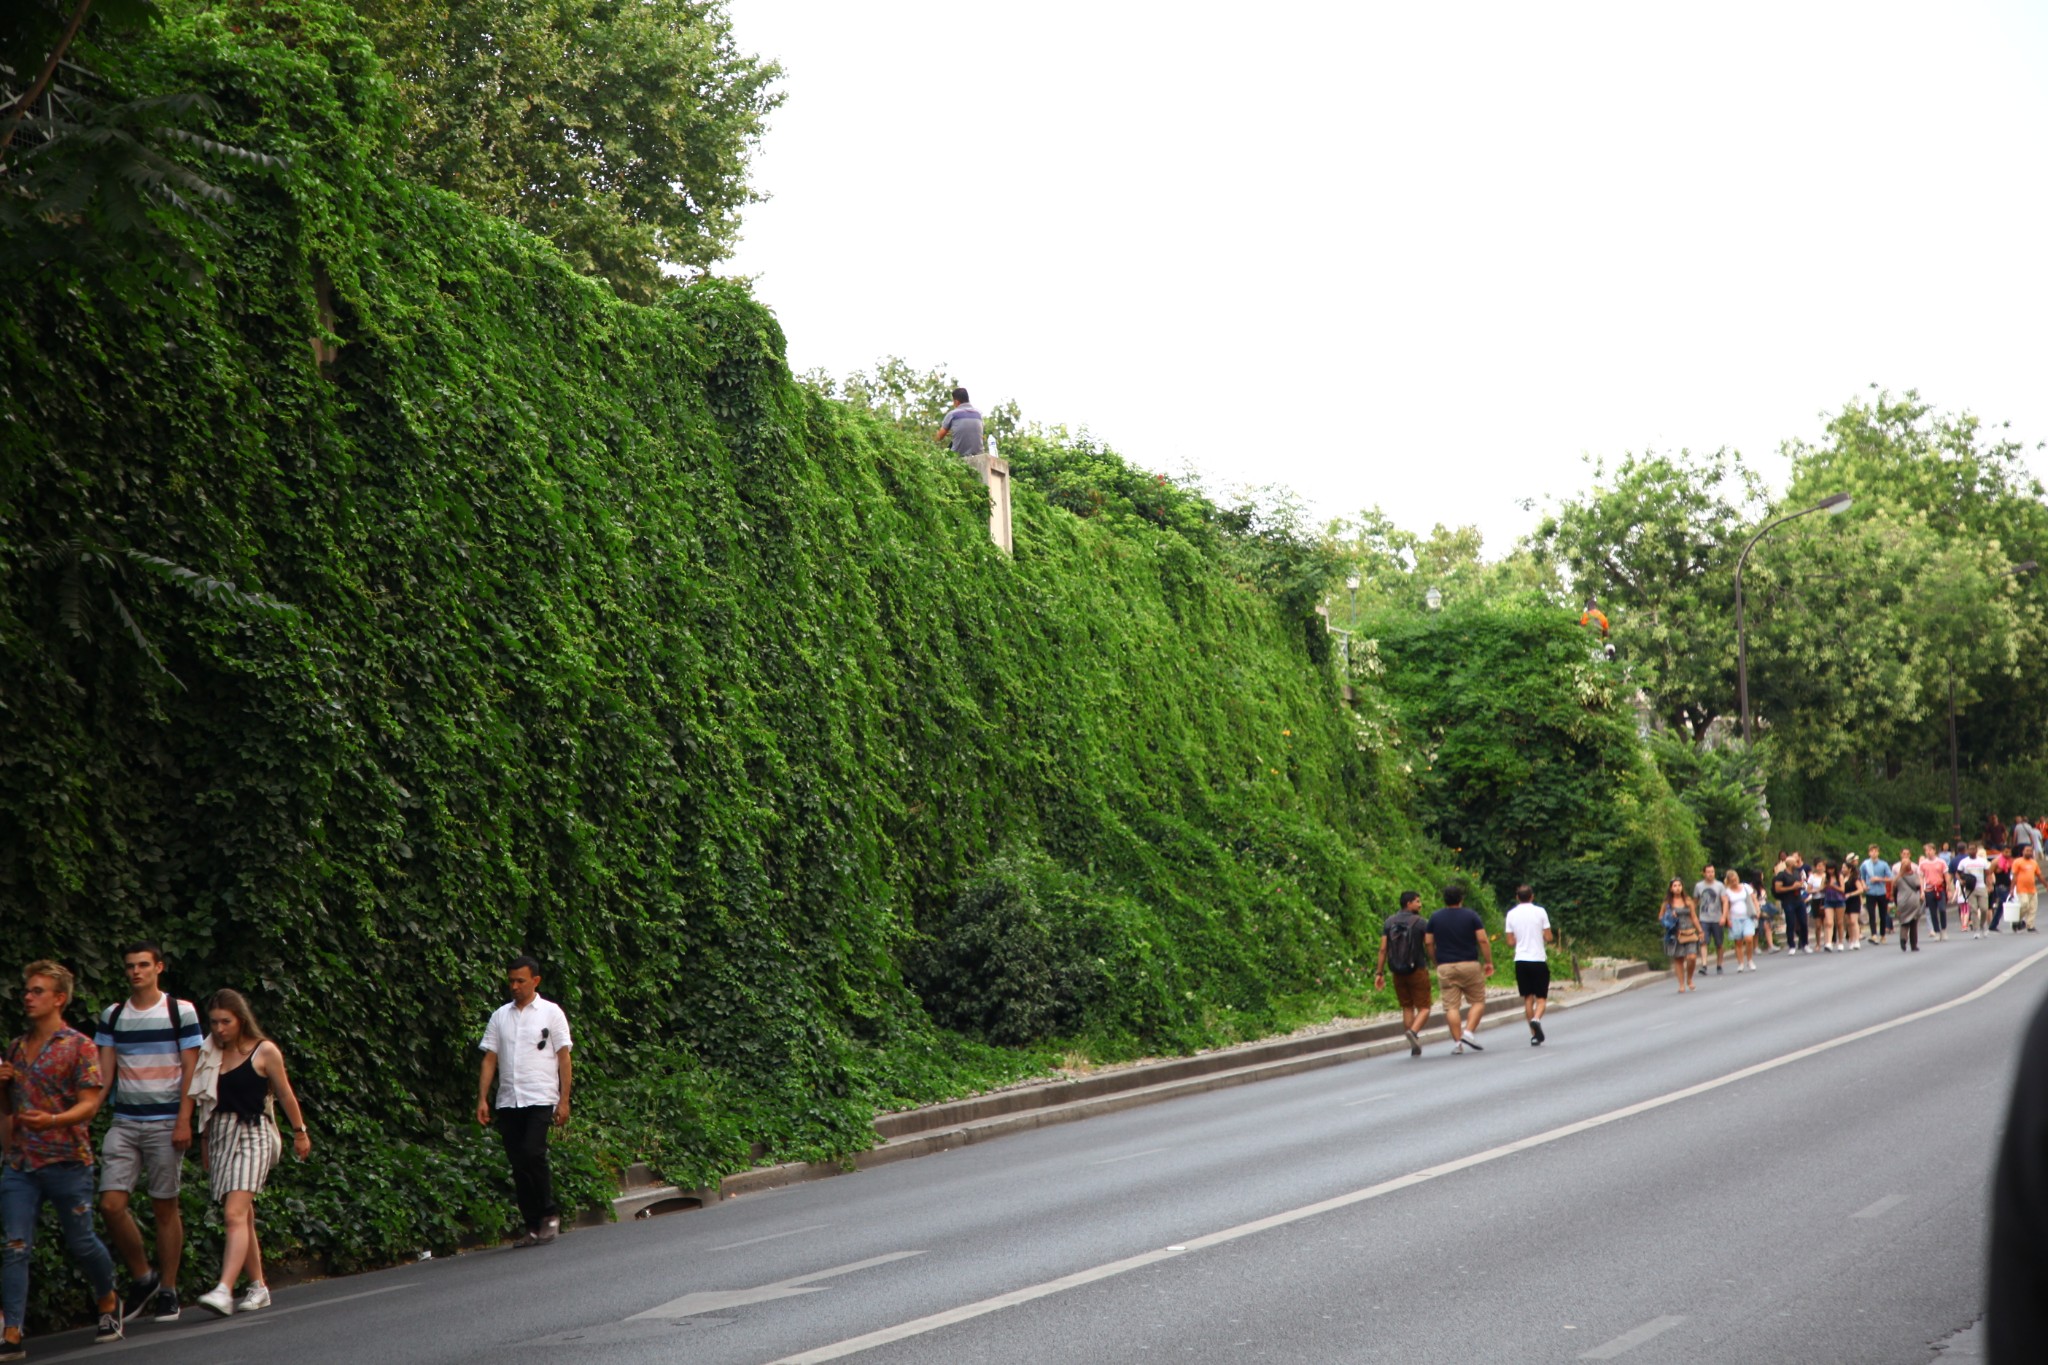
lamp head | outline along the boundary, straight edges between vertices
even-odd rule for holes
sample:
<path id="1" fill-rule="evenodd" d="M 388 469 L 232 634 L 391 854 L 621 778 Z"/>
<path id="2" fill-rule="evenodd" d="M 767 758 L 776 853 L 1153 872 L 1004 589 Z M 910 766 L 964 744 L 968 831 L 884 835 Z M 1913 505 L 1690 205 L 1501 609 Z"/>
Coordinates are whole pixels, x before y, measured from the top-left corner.
<path id="1" fill-rule="evenodd" d="M 1442 595 L 1438 587 L 1432 586 L 1426 591 L 1425 597 L 1426 605 L 1430 611 L 1440 610 L 1442 605 Z"/>
<path id="2" fill-rule="evenodd" d="M 1822 500 L 1817 504 L 1818 508 L 1826 511 L 1831 515 L 1837 515 L 1848 509 L 1852 502 L 1851 494 L 1843 493 L 1836 493 Z"/>

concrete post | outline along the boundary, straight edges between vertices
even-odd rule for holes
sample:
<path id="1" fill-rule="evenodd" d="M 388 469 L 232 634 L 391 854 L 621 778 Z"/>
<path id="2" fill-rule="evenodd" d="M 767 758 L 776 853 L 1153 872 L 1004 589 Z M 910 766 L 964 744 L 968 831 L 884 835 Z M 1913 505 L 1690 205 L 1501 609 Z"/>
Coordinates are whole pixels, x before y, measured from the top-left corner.
<path id="1" fill-rule="evenodd" d="M 990 494 L 990 532 L 993 542 L 1007 554 L 1014 554 L 1011 505 L 1010 466 L 1006 460 L 992 454 L 965 457 L 965 463 L 974 470 L 987 486 Z"/>

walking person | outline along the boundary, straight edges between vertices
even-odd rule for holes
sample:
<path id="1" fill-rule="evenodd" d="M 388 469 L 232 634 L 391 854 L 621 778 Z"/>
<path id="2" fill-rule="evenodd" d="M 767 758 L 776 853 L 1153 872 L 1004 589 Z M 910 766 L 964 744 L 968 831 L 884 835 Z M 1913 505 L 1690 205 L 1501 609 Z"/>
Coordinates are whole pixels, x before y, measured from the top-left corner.
<path id="1" fill-rule="evenodd" d="M 1686 893 L 1682 880 L 1674 877 L 1667 888 L 1667 895 L 1660 911 L 1660 921 L 1666 926 L 1668 950 L 1680 994 L 1694 989 L 1694 979 L 1703 932 L 1692 897 Z"/>
<path id="2" fill-rule="evenodd" d="M 1821 931 L 1824 951 L 1837 952 L 1846 951 L 1844 923 L 1846 900 L 1841 884 L 1841 867 L 1835 860 L 1828 860 L 1817 866 L 1816 870 L 1823 921 Z"/>
<path id="3" fill-rule="evenodd" d="M 1393 974 L 1396 999 L 1402 1014 L 1405 1035 L 1410 1044 L 1412 1057 L 1420 1057 L 1422 1049 L 1419 1033 L 1425 1027 L 1431 1006 L 1431 989 L 1426 941 L 1427 923 L 1419 913 L 1421 894 L 1413 891 L 1402 891 L 1397 912 L 1384 923 L 1375 978 L 1375 989 L 1384 987 L 1389 969 Z"/>
<path id="4" fill-rule="evenodd" d="M 1928 930 L 1932 941 L 1944 941 L 1946 936 L 1946 896 L 1949 878 L 1947 866 L 1936 853 L 1931 843 L 1923 843 L 1922 856 L 1918 865 L 1922 883 L 1921 887 Z"/>
<path id="5" fill-rule="evenodd" d="M 1863 886 L 1858 865 L 1852 855 L 1845 855 L 1838 864 L 1838 884 L 1844 902 L 1840 916 L 1843 926 L 1843 934 L 1847 949 L 1851 951 L 1859 950 L 1862 945 L 1862 926 L 1861 915 L 1864 903 Z"/>
<path id="6" fill-rule="evenodd" d="M 2016 855 L 2022 848 L 2031 852 L 2038 864 L 2040 854 L 2041 835 L 2033 820 L 2024 816 L 2016 816 L 2011 833 L 2013 851 Z"/>
<path id="7" fill-rule="evenodd" d="M 118 1341 L 124 1334 L 112 1256 L 95 1232 L 91 1218 L 94 1156 L 88 1128 L 105 1097 L 98 1052 L 90 1038 L 67 1024 L 62 1013 L 74 994 L 73 974 L 58 963 L 41 959 L 24 968 L 22 1000 L 29 1030 L 12 1041 L 0 1066 L 0 1085 L 6 1086 L 6 1102 L 0 1106 L 0 1231 L 0 1362 L 26 1359 L 24 1332 L 36 1222 L 44 1203 L 55 1208 L 67 1254 L 86 1280 L 98 1313 L 96 1342 Z"/>
<path id="8" fill-rule="evenodd" d="M 2008 850 L 1999 848 L 1991 860 L 1990 920 L 1987 927 L 1990 933 L 1998 932 L 2005 916 L 2006 907 L 2011 898 L 2013 886 L 2012 869 L 2013 860 Z"/>
<path id="9" fill-rule="evenodd" d="M 94 1038 L 103 1078 L 109 1080 L 113 1118 L 101 1141 L 100 1205 L 114 1254 L 125 1264 L 131 1279 L 121 1307 L 126 1322 L 146 1312 L 158 1322 L 176 1321 L 181 1313 L 176 1291 L 184 1238 L 180 1201 L 184 1153 L 193 1135 L 177 1120 L 204 1038 L 200 1012 L 192 1002 L 168 996 L 159 987 L 166 964 L 159 944 L 147 940 L 129 945 L 122 954 L 130 995 L 99 1014 Z M 144 1179 L 155 1217 L 157 1265 L 151 1268 L 141 1231 L 128 1207 L 137 1183 Z"/>
<path id="10" fill-rule="evenodd" d="M 1921 866 L 1915 862 L 1909 849 L 1902 849 L 1893 880 L 1893 913 L 1902 952 L 1920 950 L 1919 939 L 1920 925 L 1925 913 Z"/>
<path id="11" fill-rule="evenodd" d="M 1793 851 L 1786 853 L 1773 874 L 1772 891 L 1785 921 L 1785 941 L 1788 954 L 1812 953 L 1804 903 L 1804 874 L 1801 855 Z"/>
<path id="12" fill-rule="evenodd" d="M 1693 888 L 1692 896 L 1698 920 L 1705 935 L 1701 948 L 1701 955 L 1710 944 L 1716 954 L 1715 972 L 1722 975 L 1725 956 L 1725 915 L 1724 888 L 1714 866 L 1710 863 L 1704 867 L 1701 879 Z"/>
<path id="13" fill-rule="evenodd" d="M 1758 913 L 1757 894 L 1755 889 L 1742 881 L 1737 869 L 1730 867 L 1724 877 L 1724 894 L 1729 920 L 1729 931 L 1735 946 L 1738 973 L 1745 970 L 1754 971 Z"/>
<path id="14" fill-rule="evenodd" d="M 214 1288 L 198 1297 L 198 1304 L 221 1316 L 259 1311 L 271 1303 L 254 1216 L 254 1205 L 283 1151 L 272 1109 L 281 1107 L 292 1126 L 294 1157 L 302 1162 L 311 1155 L 311 1142 L 300 1105 L 290 1084 L 281 1050 L 262 1032 L 244 995 L 224 988 L 214 994 L 207 1007 L 211 1033 L 180 1111 L 181 1120 L 201 1132 L 202 1167 L 209 1172 L 212 1197 L 222 1206 L 226 1234 L 222 1270 Z M 245 1272 L 250 1283 L 240 1297 L 234 1295 L 234 1285 Z"/>
<path id="15" fill-rule="evenodd" d="M 1823 952 L 1831 951 L 1829 936 L 1831 927 L 1827 904 L 1823 894 L 1826 884 L 1825 861 L 1819 861 L 1805 870 L 1803 879 L 1804 902 L 1809 929 Z"/>
<path id="16" fill-rule="evenodd" d="M 1513 950 L 1517 985 L 1531 1033 L 1531 1046 L 1540 1046 L 1545 1040 L 1542 1018 L 1547 1007 L 1550 977 L 1546 946 L 1556 940 L 1547 909 L 1533 903 L 1533 888 L 1525 884 L 1516 888 L 1517 905 L 1505 916 L 1504 931 Z"/>
<path id="17" fill-rule="evenodd" d="M 1425 947 L 1437 970 L 1439 989 L 1456 1056 L 1467 1050 L 1484 1051 L 1475 1036 L 1484 1013 L 1487 980 L 1494 972 L 1491 942 L 1479 915 L 1464 905 L 1464 887 L 1453 883 L 1442 890 L 1444 905 L 1428 919 Z"/>
<path id="18" fill-rule="evenodd" d="M 2013 932 L 2036 932 L 2037 890 L 2040 870 L 2033 846 L 2024 845 L 2015 852 L 2012 865 L 2013 904 Z"/>
<path id="19" fill-rule="evenodd" d="M 538 995 L 541 979 L 538 961 L 522 954 L 507 967 L 507 985 L 512 999 L 492 1014 L 479 1046 L 483 1053 L 476 1110 L 478 1124 L 488 1126 L 492 1121 L 491 1099 L 495 1080 L 496 1121 L 511 1169 L 524 1234 L 513 1243 L 520 1248 L 551 1243 L 560 1232 L 560 1211 L 553 1193 L 547 1145 L 550 1126 L 564 1126 L 569 1119 L 572 1081 L 570 1028 L 565 1014 L 556 1003 Z"/>
<path id="20" fill-rule="evenodd" d="M 1868 855 L 1858 868 L 1863 887 L 1866 917 L 1875 942 L 1880 944 L 1884 942 L 1889 931 L 1888 901 L 1893 870 L 1890 864 L 1883 859 L 1878 844 L 1871 844 L 1868 849 Z"/>
<path id="21" fill-rule="evenodd" d="M 1979 939 L 1987 937 L 1989 930 L 1989 885 L 1990 863 L 1981 844 L 1971 847 L 1958 861 L 1956 869 L 1959 896 L 1961 928 Z"/>

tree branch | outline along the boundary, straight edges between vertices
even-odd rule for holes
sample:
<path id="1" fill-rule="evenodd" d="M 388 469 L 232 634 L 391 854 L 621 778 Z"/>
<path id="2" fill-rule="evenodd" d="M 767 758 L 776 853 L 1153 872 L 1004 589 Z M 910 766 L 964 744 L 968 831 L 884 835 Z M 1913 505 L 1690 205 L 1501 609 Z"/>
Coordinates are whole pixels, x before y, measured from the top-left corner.
<path id="1" fill-rule="evenodd" d="M 0 155 L 5 155 L 23 118 L 49 87 L 64 55 L 75 38 L 92 4 L 92 0 L 80 0 L 78 7 L 34 83 L 2 116 L 6 120 L 5 132 L 0 134 Z"/>

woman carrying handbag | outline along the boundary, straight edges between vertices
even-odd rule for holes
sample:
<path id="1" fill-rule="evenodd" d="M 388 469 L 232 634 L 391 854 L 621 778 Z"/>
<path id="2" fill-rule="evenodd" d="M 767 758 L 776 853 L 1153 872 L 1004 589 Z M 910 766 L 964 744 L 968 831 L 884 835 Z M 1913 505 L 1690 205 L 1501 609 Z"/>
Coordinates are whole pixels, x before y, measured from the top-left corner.
<path id="1" fill-rule="evenodd" d="M 1670 883 L 1660 919 L 1668 928 L 1668 948 L 1674 973 L 1678 977 L 1680 993 L 1696 989 L 1693 978 L 1697 967 L 1699 950 L 1703 934 L 1695 903 L 1686 891 L 1682 880 L 1675 878 Z"/>

